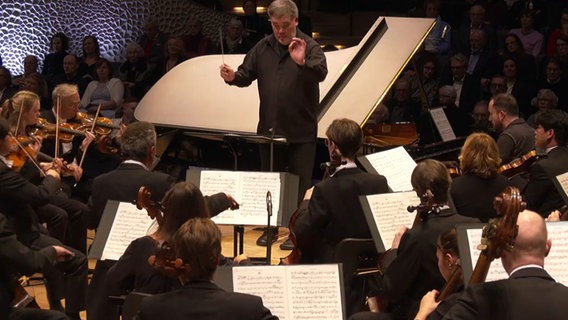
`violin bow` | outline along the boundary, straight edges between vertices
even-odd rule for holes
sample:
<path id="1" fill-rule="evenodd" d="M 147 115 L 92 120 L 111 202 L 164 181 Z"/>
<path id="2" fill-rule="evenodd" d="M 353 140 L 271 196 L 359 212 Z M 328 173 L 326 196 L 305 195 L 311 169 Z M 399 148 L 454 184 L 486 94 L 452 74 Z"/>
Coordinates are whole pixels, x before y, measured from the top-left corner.
<path id="1" fill-rule="evenodd" d="M 59 134 L 60 116 L 60 112 L 61 108 L 60 101 L 60 97 L 58 94 L 56 104 L 56 114 L 57 112 L 56 118 L 56 122 L 55 141 L 55 145 L 54 158 L 58 158 L 59 156 Z"/>
<path id="2" fill-rule="evenodd" d="M 97 122 L 98 116 L 100 112 L 101 108 L 101 104 L 99 104 L 93 121 L 90 132 L 94 132 L 94 129 Z M 79 165 L 79 167 L 82 167 L 86 154 L 87 148 L 88 147 L 84 148 L 81 159 Z"/>
<path id="3" fill-rule="evenodd" d="M 17 136 L 19 131 L 19 128 L 21 121 L 23 111 L 24 99 L 22 99 L 22 103 L 21 101 L 19 112 L 16 126 L 14 130 L 14 135 Z"/>

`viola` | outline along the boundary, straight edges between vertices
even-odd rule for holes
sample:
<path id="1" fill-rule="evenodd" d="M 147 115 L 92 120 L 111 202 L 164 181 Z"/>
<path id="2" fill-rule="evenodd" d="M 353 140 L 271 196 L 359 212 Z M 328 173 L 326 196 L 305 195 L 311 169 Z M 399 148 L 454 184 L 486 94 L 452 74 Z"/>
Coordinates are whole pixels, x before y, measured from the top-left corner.
<path id="1" fill-rule="evenodd" d="M 163 208 L 161 204 L 151 199 L 151 191 L 145 186 L 141 186 L 138 192 L 136 203 L 136 207 L 140 210 L 142 209 L 146 209 L 148 214 L 151 218 L 156 220 L 160 226 L 163 222 L 163 216 L 162 214 Z"/>
<path id="2" fill-rule="evenodd" d="M 36 150 L 30 146 L 32 144 L 36 142 L 35 137 L 21 136 L 15 137 L 11 136 L 12 141 L 11 143 L 15 146 L 14 150 L 4 157 L 13 162 L 11 167 L 14 171 L 19 173 L 27 161 L 30 160 L 34 162 L 40 157 L 43 161 L 53 162 L 54 158 L 42 152 Z M 63 160 L 62 172 L 73 172 L 73 168 L 68 167 L 66 162 Z M 42 171 L 38 164 L 36 163 L 40 171 Z"/>
<path id="3" fill-rule="evenodd" d="M 498 173 L 503 175 L 509 178 L 509 179 L 515 176 L 524 172 L 527 172 L 531 165 L 538 159 L 538 155 L 534 149 L 518 159 L 516 159 L 507 164 L 502 165 L 497 171 Z"/>
<path id="4" fill-rule="evenodd" d="M 97 140 L 97 143 L 98 149 L 101 153 L 108 154 L 113 154 L 119 157 L 121 156 L 121 149 L 120 145 L 116 142 L 116 140 L 108 136 L 103 136 Z"/>
<path id="5" fill-rule="evenodd" d="M 473 272 L 469 281 L 469 285 L 484 282 L 488 273 L 491 261 L 500 258 L 504 251 L 510 251 L 513 247 L 518 231 L 517 220 L 518 214 L 526 208 L 526 203 L 522 199 L 519 189 L 515 187 L 507 187 L 500 195 L 495 197 L 494 202 L 494 207 L 501 216 L 490 220 L 488 224 L 483 227 L 481 243 L 478 247 L 481 252 Z"/>

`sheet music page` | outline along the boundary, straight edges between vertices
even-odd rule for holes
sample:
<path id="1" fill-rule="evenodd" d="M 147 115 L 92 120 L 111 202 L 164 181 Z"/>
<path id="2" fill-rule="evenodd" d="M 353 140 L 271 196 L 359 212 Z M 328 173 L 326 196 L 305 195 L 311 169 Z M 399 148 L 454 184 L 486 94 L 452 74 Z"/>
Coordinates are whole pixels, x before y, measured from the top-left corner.
<path id="1" fill-rule="evenodd" d="M 547 230 L 552 243 L 550 253 L 545 259 L 544 267 L 547 272 L 558 282 L 568 286 L 568 222 L 564 221 L 558 222 L 547 222 Z"/>
<path id="2" fill-rule="evenodd" d="M 441 137 L 444 142 L 449 141 L 457 139 L 456 138 L 455 134 L 448 120 L 443 108 L 437 108 L 431 109 L 429 111 L 433 121 Z"/>
<path id="3" fill-rule="evenodd" d="M 383 244 L 386 249 L 390 248 L 396 232 L 400 227 L 405 226 L 411 228 L 417 212 L 410 213 L 406 210 L 409 205 L 418 205 L 420 200 L 414 191 L 407 191 L 409 192 L 390 193 L 371 195 L 366 196 L 368 202 L 370 207 Z"/>
<path id="4" fill-rule="evenodd" d="M 206 170 L 201 172 L 200 189 L 204 195 L 209 195 L 221 192 L 230 194 L 236 199 L 240 206 L 238 210 L 231 211 L 227 210 L 212 219 L 218 224 L 266 225 L 267 221 L 267 214 L 266 197 L 267 191 L 271 191 L 273 207 L 273 215 L 271 219 L 271 225 L 277 226 L 277 219 L 280 206 L 279 199 L 280 201 L 281 184 L 280 173 L 276 172 L 245 172 L 223 171 Z"/>
<path id="5" fill-rule="evenodd" d="M 233 291 L 251 294 L 262 297 L 264 305 L 275 315 L 284 320 L 302 320 L 313 319 L 330 320 L 343 320 L 343 314 L 339 268 L 337 264 L 327 265 L 305 265 L 283 266 L 261 266 L 233 268 Z"/>
<path id="6" fill-rule="evenodd" d="M 410 180 L 412 172 L 417 164 L 402 146 L 388 150 L 379 152 L 365 156 L 373 167 L 379 174 L 384 175 L 387 179 L 388 184 L 391 189 L 396 192 L 405 191 L 409 191 L 413 189 Z"/>
<path id="7" fill-rule="evenodd" d="M 124 202 L 120 202 L 105 246 L 102 253 L 101 260 L 118 260 L 132 241 L 138 238 L 146 235 L 149 228 L 152 225 L 153 221 L 148 215 L 146 210 L 138 210 L 134 204 Z"/>
<path id="8" fill-rule="evenodd" d="M 560 185 L 565 196 L 564 199 L 566 199 L 568 195 L 568 172 L 555 176 Z M 560 190 L 559 191 L 560 193 Z"/>
<path id="9" fill-rule="evenodd" d="M 290 310 L 289 313 L 291 319 L 297 320 L 304 319 L 339 320 L 343 319 L 342 302 L 340 284 L 339 270 L 338 265 L 297 265 L 286 267 Z"/>
<path id="10" fill-rule="evenodd" d="M 271 312 L 282 320 L 291 319 L 288 311 L 289 307 L 288 296 L 286 288 L 286 271 L 284 266 L 246 266 L 244 267 L 237 267 L 233 268 L 233 290 L 237 292 L 250 294 L 262 297 L 263 303 Z"/>
<path id="11" fill-rule="evenodd" d="M 568 222 L 547 222 L 547 227 L 549 239 L 551 239 L 552 245 L 549 255 L 545 259 L 545 270 L 558 282 L 568 286 Z M 467 232 L 471 256 L 470 257 L 473 269 L 478 259 L 480 252 L 476 247 L 480 242 L 482 231 L 481 229 L 468 229 Z M 503 267 L 500 259 L 497 259 L 492 262 L 486 281 L 491 281 L 509 278 Z"/>
<path id="12" fill-rule="evenodd" d="M 470 260 L 472 264 L 472 270 L 474 270 L 476 264 L 481 251 L 476 247 L 480 244 L 482 232 L 482 229 L 467 229 L 467 235 L 469 244 L 470 256 Z M 489 271 L 485 282 L 509 278 L 508 275 L 504 269 L 500 259 L 496 259 L 491 262 Z"/>

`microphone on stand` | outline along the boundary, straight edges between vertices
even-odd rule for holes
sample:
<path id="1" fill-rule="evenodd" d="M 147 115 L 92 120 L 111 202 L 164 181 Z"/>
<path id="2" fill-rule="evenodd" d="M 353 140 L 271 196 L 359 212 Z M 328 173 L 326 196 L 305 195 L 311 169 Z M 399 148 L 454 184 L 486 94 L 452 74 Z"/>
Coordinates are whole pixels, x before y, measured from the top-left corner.
<path id="1" fill-rule="evenodd" d="M 271 192 L 267 191 L 266 195 L 267 217 L 267 247 L 266 264 L 269 265 L 271 264 L 271 255 L 272 237 L 271 232 L 278 232 L 275 230 L 271 230 L 271 225 L 272 207 L 273 209 Z"/>

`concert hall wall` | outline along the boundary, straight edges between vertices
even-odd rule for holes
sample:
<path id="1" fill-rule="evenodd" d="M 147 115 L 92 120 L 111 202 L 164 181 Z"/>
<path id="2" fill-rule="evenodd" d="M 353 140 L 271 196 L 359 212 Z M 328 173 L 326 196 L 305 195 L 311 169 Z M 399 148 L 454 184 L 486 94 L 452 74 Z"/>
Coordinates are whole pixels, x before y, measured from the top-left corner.
<path id="1" fill-rule="evenodd" d="M 63 32 L 71 39 L 69 52 L 82 56 L 81 41 L 86 35 L 96 35 L 101 47 L 101 56 L 112 61 L 124 61 L 124 49 L 129 42 L 135 41 L 143 31 L 144 21 L 149 17 L 155 17 L 159 20 L 162 31 L 172 34 L 184 34 L 186 27 L 186 22 L 192 15 L 202 20 L 204 33 L 212 39 L 218 39 L 218 28 L 228 20 L 228 15 L 207 8 L 187 0 L 1 0 L 0 5 L 0 52 L 4 65 L 15 75 L 23 73 L 23 60 L 26 55 L 36 55 L 41 62 L 49 50 L 49 37 L 58 32 Z"/>

